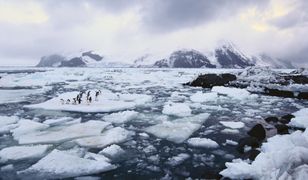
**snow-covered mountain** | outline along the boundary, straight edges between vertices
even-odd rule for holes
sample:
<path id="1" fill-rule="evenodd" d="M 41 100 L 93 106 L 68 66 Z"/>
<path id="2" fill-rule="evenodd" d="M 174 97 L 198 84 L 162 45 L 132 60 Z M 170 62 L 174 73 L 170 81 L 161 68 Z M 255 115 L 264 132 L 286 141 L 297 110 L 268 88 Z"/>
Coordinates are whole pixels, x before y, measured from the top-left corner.
<path id="1" fill-rule="evenodd" d="M 37 67 L 128 67 L 129 65 L 123 63 L 110 61 L 105 60 L 105 57 L 102 56 L 92 51 L 88 51 L 86 52 L 78 53 L 78 55 L 69 55 L 65 56 L 56 54 L 51 55 L 42 57 Z"/>
<path id="2" fill-rule="evenodd" d="M 156 67 L 163 67 L 182 68 L 200 68 L 204 67 L 211 68 L 215 68 L 216 66 L 210 63 L 209 59 L 204 55 L 200 52 L 195 50 L 180 50 L 173 52 L 168 59 L 163 59 L 156 62 L 155 62 L 153 66 Z"/>

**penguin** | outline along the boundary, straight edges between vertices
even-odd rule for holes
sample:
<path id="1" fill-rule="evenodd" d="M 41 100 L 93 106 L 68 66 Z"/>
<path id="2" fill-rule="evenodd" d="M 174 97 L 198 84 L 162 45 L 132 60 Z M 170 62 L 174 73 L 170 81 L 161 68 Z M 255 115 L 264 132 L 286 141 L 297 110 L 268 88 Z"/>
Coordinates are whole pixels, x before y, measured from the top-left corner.
<path id="1" fill-rule="evenodd" d="M 62 99 L 60 99 L 61 104 L 63 105 L 64 104 L 64 100 Z"/>
<path id="2" fill-rule="evenodd" d="M 80 97 L 78 100 L 78 104 L 81 104 L 81 100 L 82 101 Z"/>
<path id="3" fill-rule="evenodd" d="M 90 92 L 92 91 L 88 91 L 87 96 L 88 98 L 90 96 Z"/>
<path id="4" fill-rule="evenodd" d="M 96 91 L 95 94 L 95 101 L 98 101 L 98 97 L 100 93 L 98 92 L 100 91 Z"/>
<path id="5" fill-rule="evenodd" d="M 92 101 L 92 97 L 90 96 L 88 100 L 89 100 L 89 103 L 93 102 Z"/>
<path id="6" fill-rule="evenodd" d="M 67 99 L 66 104 L 69 104 L 70 103 L 70 99 Z"/>
<path id="7" fill-rule="evenodd" d="M 77 103 L 77 102 L 76 98 L 73 98 L 73 104 L 76 105 Z"/>

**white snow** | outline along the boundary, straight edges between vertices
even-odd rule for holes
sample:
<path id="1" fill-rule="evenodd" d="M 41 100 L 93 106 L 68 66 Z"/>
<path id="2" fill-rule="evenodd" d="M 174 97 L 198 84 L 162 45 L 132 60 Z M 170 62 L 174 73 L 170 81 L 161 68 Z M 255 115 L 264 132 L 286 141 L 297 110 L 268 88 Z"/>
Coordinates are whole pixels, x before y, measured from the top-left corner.
<path id="1" fill-rule="evenodd" d="M 217 144 L 218 143 L 210 139 L 206 138 L 202 138 L 194 137 L 196 138 L 191 138 L 187 140 L 187 143 L 191 146 L 196 147 L 211 148 L 216 148 L 220 146 Z"/>
<path id="2" fill-rule="evenodd" d="M 19 121 L 18 122 L 18 127 L 14 129 L 11 130 L 12 135 L 13 133 L 14 139 L 18 139 L 18 138 L 23 136 L 25 134 L 46 129 L 50 126 L 42 123 L 41 123 L 30 120 L 23 119 Z"/>
<path id="3" fill-rule="evenodd" d="M 201 103 L 201 102 L 216 101 L 218 97 L 218 96 L 216 92 L 203 93 L 200 91 L 194 94 L 190 97 L 190 100 L 194 102 L 198 102 Z"/>
<path id="4" fill-rule="evenodd" d="M 242 122 L 228 121 L 221 121 L 218 123 L 220 123 L 226 127 L 234 129 L 239 129 L 244 127 L 246 125 Z"/>
<path id="5" fill-rule="evenodd" d="M 103 130 L 108 126 L 111 124 L 107 122 L 97 121 L 92 120 L 84 123 L 74 124 L 68 126 L 56 127 L 43 130 L 45 131 L 40 131 L 30 132 L 21 136 L 14 136 L 15 140 L 16 138 L 20 144 L 46 143 L 59 143 L 70 140 L 83 137 L 95 136 L 101 134 L 102 130 Z"/>
<path id="6" fill-rule="evenodd" d="M 121 155 L 125 153 L 125 152 L 119 145 L 113 144 L 105 148 L 101 151 L 99 153 L 111 158 L 114 158 Z"/>
<path id="7" fill-rule="evenodd" d="M 124 112 L 119 112 L 110 114 L 103 117 L 104 120 L 111 123 L 117 124 L 121 124 L 129 121 L 137 117 L 138 116 L 138 112 L 134 111 L 122 111 Z"/>
<path id="8" fill-rule="evenodd" d="M 212 89 L 213 92 L 217 92 L 219 94 L 227 95 L 227 96 L 237 100 L 244 100 L 248 98 L 254 97 L 253 95 L 252 97 L 248 91 L 244 89 L 234 88 L 219 86 L 214 86 Z"/>
<path id="9" fill-rule="evenodd" d="M 146 128 L 145 131 L 156 136 L 160 138 L 167 139 L 167 140 L 172 141 L 176 143 L 181 143 L 187 139 L 192 134 L 200 128 L 202 124 L 206 121 L 210 114 L 206 113 L 202 113 L 204 114 L 194 115 L 196 116 L 182 118 L 171 121 L 164 121 L 160 123 Z"/>
<path id="10" fill-rule="evenodd" d="M 296 117 L 294 118 L 292 118 L 289 124 L 291 126 L 297 127 L 304 128 L 308 127 L 308 108 L 304 108 L 292 114 Z"/>
<path id="11" fill-rule="evenodd" d="M 94 174 L 109 171 L 116 168 L 116 166 L 111 164 L 103 159 L 104 158 L 98 159 L 91 159 L 81 158 L 65 152 L 57 150 L 53 150 L 51 153 L 46 156 L 26 170 L 20 171 L 17 173 L 21 176 L 33 175 L 38 178 L 57 178 L 55 179 L 74 177 L 84 175 Z"/>
<path id="12" fill-rule="evenodd" d="M 126 130 L 126 129 L 120 127 L 116 127 L 111 129 L 110 129 L 102 133 L 101 135 L 83 138 L 75 140 L 77 144 L 84 147 L 101 148 L 105 147 L 111 144 L 117 143 L 121 143 L 131 138 L 134 134 L 134 132 Z"/>
<path id="13" fill-rule="evenodd" d="M 44 156 L 47 151 L 51 146 L 52 145 L 35 145 L 33 146 L 13 146 L 5 148 L 0 151 L 0 162 L 3 163 L 4 163 L 11 160 L 17 161 L 18 160 L 23 160 L 27 159 L 40 158 Z"/>
<path id="14" fill-rule="evenodd" d="M 183 103 L 176 103 L 168 102 L 164 105 L 162 113 L 168 115 L 180 116 L 181 117 L 189 116 L 191 115 L 191 111 L 190 107 L 187 104 Z"/>
<path id="15" fill-rule="evenodd" d="M 252 163 L 248 161 L 237 159 L 230 162 L 226 163 L 226 169 L 219 173 L 225 176 L 234 179 L 287 179 L 308 178 L 308 171 L 307 167 L 308 159 L 308 131 L 307 128 L 304 132 L 296 131 L 290 134 L 284 135 L 277 135 L 270 138 L 266 142 L 262 144 L 261 148 L 261 152 Z M 300 122 L 305 115 L 307 110 L 306 109 L 302 109 L 294 113 L 299 120 L 295 122 Z M 300 125 L 307 127 L 305 123 Z"/>
<path id="16" fill-rule="evenodd" d="M 80 93 L 76 91 L 64 93 L 54 98 L 39 104 L 27 105 L 23 107 L 34 109 L 58 110 L 66 111 L 83 112 L 106 112 L 119 111 L 129 109 L 133 109 L 137 106 L 143 105 L 147 102 L 151 101 L 152 97 L 148 95 L 136 94 L 116 94 L 109 92 L 102 91 L 102 94 L 98 96 L 97 102 L 95 99 L 95 90 L 91 90 L 92 103 L 87 103 L 86 99 L 86 95 L 84 94 L 81 104 L 73 104 L 73 99 Z M 62 104 L 61 99 L 65 100 L 70 99 L 71 103 L 67 104 L 66 103 Z"/>

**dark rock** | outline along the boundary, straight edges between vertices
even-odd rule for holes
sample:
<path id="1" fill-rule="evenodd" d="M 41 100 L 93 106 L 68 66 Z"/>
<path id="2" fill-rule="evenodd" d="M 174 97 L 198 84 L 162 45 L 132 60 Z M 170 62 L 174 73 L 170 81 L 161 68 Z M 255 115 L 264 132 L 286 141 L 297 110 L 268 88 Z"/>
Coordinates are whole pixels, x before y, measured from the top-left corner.
<path id="1" fill-rule="evenodd" d="M 303 75 L 294 75 L 290 76 L 286 76 L 284 78 L 286 79 L 284 80 L 293 81 L 293 83 L 300 84 L 308 84 L 308 77 Z"/>
<path id="2" fill-rule="evenodd" d="M 273 117 L 269 117 L 265 118 L 265 121 L 269 123 L 272 122 L 276 123 L 276 121 L 277 123 L 279 119 L 277 117 L 271 116 Z"/>
<path id="3" fill-rule="evenodd" d="M 168 68 L 169 67 L 168 60 L 166 59 L 162 59 L 160 60 L 155 62 L 153 66 L 155 67 L 162 68 Z"/>
<path id="4" fill-rule="evenodd" d="M 302 99 L 308 99 L 308 92 L 300 92 L 297 97 L 297 98 Z"/>
<path id="5" fill-rule="evenodd" d="M 205 179 L 206 179 L 216 180 L 217 178 L 217 180 L 222 178 L 222 175 L 219 174 L 220 171 L 216 170 L 209 170 L 205 169 L 203 170 L 204 174 L 201 176 Z"/>
<path id="6" fill-rule="evenodd" d="M 275 126 L 277 130 L 277 134 L 283 135 L 284 134 L 289 134 L 288 127 L 287 125 L 283 124 L 279 124 L 275 125 Z"/>
<path id="7" fill-rule="evenodd" d="M 260 144 L 258 139 L 254 137 L 246 137 L 241 139 L 240 139 L 236 148 L 238 152 L 243 153 L 244 153 L 244 148 L 245 146 L 249 146 L 253 148 L 256 148 L 260 146 Z"/>
<path id="8" fill-rule="evenodd" d="M 43 56 L 40 61 L 36 66 L 37 67 L 56 67 L 60 66 L 60 64 L 64 61 L 66 61 L 66 58 L 64 56 L 56 54 L 51 54 L 53 55 Z"/>
<path id="9" fill-rule="evenodd" d="M 249 159 L 252 161 L 254 161 L 256 157 L 260 154 L 260 151 L 255 149 L 253 149 L 249 150 L 249 151 L 245 153 L 243 158 L 246 159 L 248 158 Z"/>
<path id="10" fill-rule="evenodd" d="M 295 116 L 291 114 L 287 114 L 287 115 L 282 116 L 279 121 L 280 123 L 287 124 L 289 123 L 291 119 L 295 117 Z"/>
<path id="11" fill-rule="evenodd" d="M 251 130 L 247 132 L 247 134 L 258 139 L 260 141 L 264 140 L 266 136 L 266 132 L 264 128 L 261 124 L 258 124 L 254 126 Z"/>
<path id="12" fill-rule="evenodd" d="M 86 64 L 82 59 L 82 58 L 77 57 L 75 58 L 70 59 L 72 60 L 66 61 L 61 62 L 60 68 L 61 67 L 85 67 L 86 65 Z"/>
<path id="13" fill-rule="evenodd" d="M 282 90 L 274 89 L 265 88 L 265 94 L 272 96 L 284 97 L 289 98 L 287 97 L 292 98 L 294 98 L 295 97 L 293 92 L 291 91 Z"/>
<path id="14" fill-rule="evenodd" d="M 206 74 L 198 76 L 197 79 L 196 79 L 191 82 L 186 84 L 188 85 L 196 87 L 211 88 L 214 86 L 222 86 L 232 81 L 236 80 L 236 76 L 232 74 L 230 74 L 226 73 L 228 74 L 223 74 L 219 75 L 215 74 Z"/>
<path id="15" fill-rule="evenodd" d="M 87 56 L 97 61 L 101 61 L 103 58 L 103 57 L 99 55 L 92 52 L 93 51 L 90 51 L 82 53 L 82 56 Z"/>

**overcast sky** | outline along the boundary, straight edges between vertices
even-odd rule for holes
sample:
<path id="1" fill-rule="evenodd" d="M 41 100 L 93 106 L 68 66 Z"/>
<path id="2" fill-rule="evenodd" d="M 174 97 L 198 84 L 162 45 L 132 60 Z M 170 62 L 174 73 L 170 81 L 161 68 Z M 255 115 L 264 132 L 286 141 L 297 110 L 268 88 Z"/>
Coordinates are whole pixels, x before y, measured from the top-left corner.
<path id="1" fill-rule="evenodd" d="M 298 65 L 308 65 L 308 0 L 302 0 L 90 0 L 32 0 L 0 0 L 0 65 L 33 65 L 37 64 L 41 56 L 56 53 L 66 54 L 89 50 L 95 50 L 107 56 L 117 60 L 128 62 L 147 53 L 157 56 L 169 55 L 173 50 L 185 48 L 194 49 L 204 52 L 212 50 L 220 41 L 230 41 L 234 43 L 243 51 L 250 54 L 266 53 L 277 58 L 287 59 Z"/>

